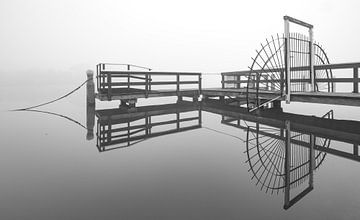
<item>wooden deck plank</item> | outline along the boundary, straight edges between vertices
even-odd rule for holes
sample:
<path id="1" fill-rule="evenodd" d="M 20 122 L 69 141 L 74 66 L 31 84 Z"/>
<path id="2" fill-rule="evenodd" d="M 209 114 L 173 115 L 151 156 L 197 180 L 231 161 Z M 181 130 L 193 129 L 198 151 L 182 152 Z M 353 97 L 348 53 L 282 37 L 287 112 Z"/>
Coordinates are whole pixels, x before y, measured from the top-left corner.
<path id="1" fill-rule="evenodd" d="M 111 92 L 110 100 L 117 100 L 136 99 L 141 98 L 156 97 L 177 96 L 193 97 L 197 97 L 200 95 L 200 91 L 197 89 L 184 89 L 179 91 L 173 90 L 154 90 L 148 91 L 148 94 L 145 93 L 145 90 L 135 89 L 112 89 Z M 95 97 L 102 101 L 109 101 L 109 96 L 108 98 L 107 92 L 103 91 L 98 92 Z"/>

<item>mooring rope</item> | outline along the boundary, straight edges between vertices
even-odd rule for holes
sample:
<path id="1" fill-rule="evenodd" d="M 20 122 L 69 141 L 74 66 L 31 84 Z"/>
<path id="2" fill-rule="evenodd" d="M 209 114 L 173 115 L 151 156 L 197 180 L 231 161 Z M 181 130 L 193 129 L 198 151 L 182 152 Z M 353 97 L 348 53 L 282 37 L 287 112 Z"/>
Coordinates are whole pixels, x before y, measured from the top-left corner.
<path id="1" fill-rule="evenodd" d="M 22 110 L 21 111 L 36 112 L 45 114 L 54 115 L 68 120 L 76 124 L 77 124 L 83 128 L 87 130 L 87 127 L 82 124 L 76 120 L 64 115 L 52 112 L 39 110 L 29 109 L 27 110 Z M 19 110 L 17 110 L 19 111 L 21 110 Z"/>
<path id="2" fill-rule="evenodd" d="M 62 99 L 70 95 L 81 88 L 83 86 L 90 80 L 91 80 L 93 79 L 88 79 L 85 81 L 80 85 L 76 88 L 64 95 L 56 99 L 40 104 L 24 108 L 22 108 L 10 110 L 8 111 L 24 111 L 32 109 L 43 106 L 53 103 Z"/>

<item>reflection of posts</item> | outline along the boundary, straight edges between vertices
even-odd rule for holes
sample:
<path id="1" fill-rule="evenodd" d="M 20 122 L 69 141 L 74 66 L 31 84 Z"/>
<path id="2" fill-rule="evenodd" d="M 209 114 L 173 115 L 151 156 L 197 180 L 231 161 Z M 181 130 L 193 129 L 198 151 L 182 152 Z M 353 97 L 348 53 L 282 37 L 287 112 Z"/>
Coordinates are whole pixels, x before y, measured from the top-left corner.
<path id="1" fill-rule="evenodd" d="M 289 206 L 290 208 L 290 187 L 291 183 L 290 180 L 290 176 L 291 156 L 291 138 L 290 125 L 290 121 L 285 121 L 285 161 L 284 165 L 285 175 L 285 202 L 284 207 L 286 210 Z"/>
<path id="2" fill-rule="evenodd" d="M 87 134 L 86 136 L 87 140 L 90 140 L 94 138 L 94 134 L 95 114 L 95 87 L 93 79 L 93 74 L 94 74 L 92 70 L 89 70 L 86 72 L 88 80 L 86 86 L 87 90 L 86 94 L 87 98 L 87 116 L 86 120 Z"/>
<path id="3" fill-rule="evenodd" d="M 86 139 L 88 140 L 92 140 L 94 137 L 94 133 L 95 115 L 95 104 L 93 103 L 87 103 L 87 113 L 86 124 L 87 132 Z"/>
<path id="4" fill-rule="evenodd" d="M 299 201 L 310 192 L 313 190 L 313 171 L 315 168 L 315 150 L 314 152 L 315 147 L 316 139 L 315 135 L 311 134 L 310 135 L 309 159 L 309 185 L 302 191 L 291 199 L 290 196 L 290 192 L 291 186 L 294 182 L 291 181 L 291 172 L 294 171 L 292 167 L 291 154 L 291 128 L 290 121 L 285 121 L 285 177 L 285 194 L 284 209 L 288 209 L 289 208 L 297 202 Z"/>

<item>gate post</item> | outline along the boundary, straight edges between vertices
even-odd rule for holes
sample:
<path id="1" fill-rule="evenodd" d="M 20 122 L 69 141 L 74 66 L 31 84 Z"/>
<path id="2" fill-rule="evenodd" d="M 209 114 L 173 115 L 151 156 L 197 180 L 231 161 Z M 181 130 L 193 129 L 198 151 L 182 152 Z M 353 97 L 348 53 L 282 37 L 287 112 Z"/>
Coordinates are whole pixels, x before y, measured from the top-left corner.
<path id="1" fill-rule="evenodd" d="M 289 21 L 287 17 L 284 17 L 284 23 L 285 41 L 285 52 L 284 50 L 285 58 L 285 80 L 286 78 L 285 85 L 286 89 L 285 96 L 286 103 L 289 104 L 290 102 L 290 89 L 291 91 L 290 84 L 291 86 L 290 77 L 290 38 Z"/>
<path id="2" fill-rule="evenodd" d="M 314 40 L 313 33 L 313 27 L 309 28 L 309 38 L 310 40 L 309 45 L 309 49 L 310 61 L 309 66 L 310 64 L 310 69 L 311 87 L 311 91 L 314 92 L 316 91 L 315 84 L 315 77 L 314 60 L 314 49 L 313 38 Z"/>

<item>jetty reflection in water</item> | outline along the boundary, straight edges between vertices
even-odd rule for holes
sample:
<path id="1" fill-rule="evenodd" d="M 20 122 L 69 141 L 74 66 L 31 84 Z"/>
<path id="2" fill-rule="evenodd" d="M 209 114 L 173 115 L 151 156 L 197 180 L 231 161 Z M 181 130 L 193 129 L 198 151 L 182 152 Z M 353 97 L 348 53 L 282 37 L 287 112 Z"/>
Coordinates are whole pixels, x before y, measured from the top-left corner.
<path id="1" fill-rule="evenodd" d="M 222 116 L 221 123 L 245 131 L 247 136 L 245 150 L 250 176 L 258 187 L 268 193 L 274 194 L 284 193 L 284 209 L 288 209 L 314 189 L 314 171 L 320 168 L 328 153 L 333 155 L 360 162 L 360 157 L 358 151 L 360 140 L 360 122 L 334 119 L 334 112 L 331 110 L 321 117 L 308 116 L 286 113 L 278 108 L 264 109 L 254 113 L 250 113 L 244 108 L 227 105 L 223 105 L 219 102 L 207 101 L 199 103 L 183 101 L 173 104 L 139 107 L 135 109 L 120 108 L 100 110 L 95 110 L 95 105 L 89 105 L 87 109 L 87 121 L 88 131 L 87 138 L 92 140 L 96 117 L 96 146 L 100 152 L 132 146 L 149 138 L 202 128 L 202 111 L 218 114 Z M 348 143 L 354 147 L 351 154 L 348 149 L 334 149 L 330 147 L 332 140 Z"/>

